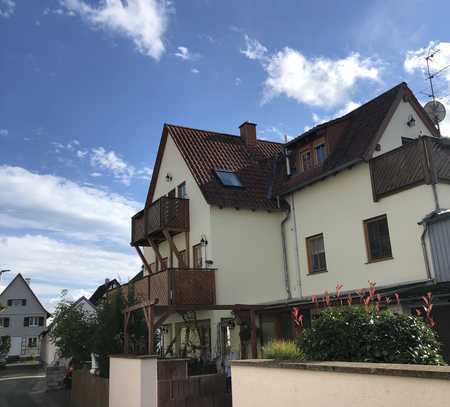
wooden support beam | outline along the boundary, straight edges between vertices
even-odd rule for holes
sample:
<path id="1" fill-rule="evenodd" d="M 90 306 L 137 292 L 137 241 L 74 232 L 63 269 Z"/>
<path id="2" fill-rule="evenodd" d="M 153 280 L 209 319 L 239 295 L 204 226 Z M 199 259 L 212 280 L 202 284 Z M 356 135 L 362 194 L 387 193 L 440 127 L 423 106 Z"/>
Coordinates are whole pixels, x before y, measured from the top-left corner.
<path id="1" fill-rule="evenodd" d="M 189 231 L 186 231 L 185 234 L 185 238 L 186 256 L 186 265 L 189 270 L 190 266 L 190 236 Z"/>
<path id="2" fill-rule="evenodd" d="M 160 265 L 163 263 L 163 259 L 160 253 L 158 246 L 152 239 L 148 238 L 147 240 L 149 244 L 152 248 L 153 249 L 157 259 Z"/>
<path id="3" fill-rule="evenodd" d="M 173 312 L 169 311 L 167 312 L 166 312 L 156 321 L 155 321 L 154 325 L 154 329 L 158 329 L 167 319 L 169 316 L 173 314 Z"/>
<path id="4" fill-rule="evenodd" d="M 132 306 L 125 308 L 124 313 L 130 313 L 137 310 L 147 307 L 151 305 L 157 305 L 157 303 L 159 302 L 155 301 L 146 300 Z"/>
<path id="5" fill-rule="evenodd" d="M 148 340 L 149 340 L 148 344 L 149 352 L 150 355 L 155 354 L 154 332 L 155 331 L 154 324 L 155 319 L 154 310 L 154 306 L 150 306 L 148 309 L 149 323 L 149 336 Z"/>
<path id="6" fill-rule="evenodd" d="M 256 323 L 255 312 L 252 308 L 252 310 L 250 310 L 250 317 L 251 337 L 251 349 L 252 359 L 257 359 L 257 344 L 256 327 Z"/>
<path id="7" fill-rule="evenodd" d="M 150 267 L 144 255 L 139 247 L 140 246 L 135 246 L 135 248 L 142 262 L 149 273 L 151 272 Z"/>
<path id="8" fill-rule="evenodd" d="M 178 260 L 178 267 L 182 268 L 186 268 L 186 265 L 183 259 L 174 242 L 172 237 L 169 232 L 165 229 L 164 228 L 163 233 L 169 244 L 171 252 L 173 252 L 177 258 Z"/>

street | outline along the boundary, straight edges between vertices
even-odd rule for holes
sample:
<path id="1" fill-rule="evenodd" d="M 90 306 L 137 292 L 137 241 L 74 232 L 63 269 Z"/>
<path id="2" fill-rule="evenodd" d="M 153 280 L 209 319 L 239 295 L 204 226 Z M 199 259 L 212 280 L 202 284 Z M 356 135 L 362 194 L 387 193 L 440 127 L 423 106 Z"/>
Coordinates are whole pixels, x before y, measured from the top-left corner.
<path id="1" fill-rule="evenodd" d="M 0 370 L 0 407 L 66 407 L 70 406 L 70 393 L 67 391 L 57 391 L 45 392 L 45 373 L 42 369 L 10 368 Z"/>

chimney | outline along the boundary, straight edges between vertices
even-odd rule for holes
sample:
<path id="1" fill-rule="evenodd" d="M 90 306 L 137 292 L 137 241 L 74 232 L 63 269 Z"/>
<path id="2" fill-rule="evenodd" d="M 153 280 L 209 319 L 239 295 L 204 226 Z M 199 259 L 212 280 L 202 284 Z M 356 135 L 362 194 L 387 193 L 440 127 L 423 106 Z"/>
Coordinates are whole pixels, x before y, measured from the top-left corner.
<path id="1" fill-rule="evenodd" d="M 110 279 L 109 278 L 105 278 L 105 285 L 108 285 L 110 283 Z"/>
<path id="2" fill-rule="evenodd" d="M 25 278 L 26 283 L 30 286 L 31 284 L 31 278 Z"/>
<path id="3" fill-rule="evenodd" d="M 257 138 L 256 137 L 256 124 L 247 121 L 245 122 L 239 126 L 240 132 L 240 136 L 248 148 L 249 147 L 255 147 Z"/>

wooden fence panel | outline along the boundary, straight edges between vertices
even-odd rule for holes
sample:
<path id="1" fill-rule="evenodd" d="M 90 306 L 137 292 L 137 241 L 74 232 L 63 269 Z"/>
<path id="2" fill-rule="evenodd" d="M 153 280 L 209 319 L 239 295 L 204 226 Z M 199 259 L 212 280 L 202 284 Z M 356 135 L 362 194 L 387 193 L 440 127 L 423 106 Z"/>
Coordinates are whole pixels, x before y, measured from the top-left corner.
<path id="1" fill-rule="evenodd" d="M 71 396 L 71 407 L 108 407 L 109 403 L 109 380 L 107 379 L 96 376 L 90 374 L 88 370 L 78 370 L 73 373 Z"/>

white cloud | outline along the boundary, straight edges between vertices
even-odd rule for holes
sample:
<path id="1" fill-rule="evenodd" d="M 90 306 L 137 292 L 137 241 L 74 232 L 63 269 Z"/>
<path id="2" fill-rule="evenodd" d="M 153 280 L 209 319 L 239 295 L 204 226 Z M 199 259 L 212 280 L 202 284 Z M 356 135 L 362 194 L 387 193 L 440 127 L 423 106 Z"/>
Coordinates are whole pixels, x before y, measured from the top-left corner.
<path id="1" fill-rule="evenodd" d="M 93 26 L 126 36 L 132 40 L 138 52 L 144 55 L 157 59 L 161 57 L 165 50 L 164 41 L 164 35 L 167 28 L 170 2 L 162 0 L 105 0 L 97 7 L 92 6 L 82 0 L 64 0 L 63 3 L 67 9 L 79 15 L 86 21 Z"/>
<path id="2" fill-rule="evenodd" d="M 0 129 L 0 136 L 6 137 L 9 133 L 10 132 L 6 129 Z"/>
<path id="3" fill-rule="evenodd" d="M 183 46 L 180 46 L 177 48 L 178 50 L 179 51 L 174 54 L 175 56 L 184 60 L 187 60 L 192 58 L 192 56 L 190 53 L 188 48 Z"/>
<path id="4" fill-rule="evenodd" d="M 95 168 L 99 168 L 110 171 L 116 179 L 118 179 L 126 185 L 130 185 L 131 179 L 136 175 L 136 170 L 134 166 L 128 164 L 113 151 L 106 151 L 103 147 L 93 148 L 90 158 L 91 165 Z"/>
<path id="5" fill-rule="evenodd" d="M 246 56 L 248 58 L 252 60 L 264 60 L 267 58 L 266 55 L 268 51 L 268 49 L 255 39 L 252 39 L 247 36 L 249 35 L 245 35 L 246 47 L 245 49 L 241 49 L 240 52 Z"/>
<path id="6" fill-rule="evenodd" d="M 191 73 L 196 74 L 198 74 L 200 71 L 198 69 L 194 68 L 192 68 L 191 71 Z"/>
<path id="7" fill-rule="evenodd" d="M 240 77 L 236 77 L 235 80 L 235 85 L 238 86 L 242 83 L 242 81 Z"/>
<path id="8" fill-rule="evenodd" d="M 7 18 L 11 17 L 14 13 L 16 4 L 13 0 L 0 0 L 0 17 L 3 18 Z"/>
<path id="9" fill-rule="evenodd" d="M 115 278 L 119 273 L 124 281 L 136 274 L 140 268 L 139 258 L 133 252 L 125 253 L 108 250 L 99 247 L 73 244 L 50 238 L 46 236 L 29 234 L 22 236 L 9 235 L 1 234 L 0 239 L 0 256 L 3 264 L 7 264 L 14 272 L 13 276 L 8 275 L 9 281 L 18 272 L 31 279 L 32 288 L 45 305 L 51 310 L 55 304 L 54 299 L 58 298 L 62 289 L 69 289 L 72 298 L 78 298 L 81 293 L 87 294 L 91 292 L 107 278 Z M 6 279 L 2 279 L 2 285 L 6 285 Z"/>
<path id="10" fill-rule="evenodd" d="M 130 217 L 141 208 L 142 204 L 127 199 L 120 195 L 106 192 L 92 187 L 82 186 L 64 178 L 48 175 L 37 174 L 20 167 L 0 166 L 0 183 L 2 190 L 0 197 L 0 208 L 2 208 L 0 219 L 0 226 L 12 229 L 19 229 L 26 228 L 31 230 L 42 231 L 86 241 L 98 241 L 106 244 L 115 245 L 120 244 L 122 247 L 128 243 L 130 231 Z"/>
<path id="11" fill-rule="evenodd" d="M 363 80 L 375 82 L 380 80 L 380 62 L 370 58 L 363 58 L 357 53 L 351 53 L 347 58 L 333 59 L 323 57 L 311 58 L 304 56 L 301 52 L 288 47 L 274 54 L 269 54 L 267 48 L 257 41 L 245 36 L 247 48 L 241 51 L 247 58 L 260 61 L 267 75 L 264 85 L 264 97 L 262 101 L 266 102 L 276 96 L 284 95 L 297 101 L 312 106 L 326 108 L 332 108 L 346 103 L 350 101 L 351 94 L 357 82 Z"/>
<path id="12" fill-rule="evenodd" d="M 407 52 L 404 62 L 404 68 L 407 73 L 412 74 L 419 72 L 424 75 L 426 71 L 426 62 L 425 58 L 428 54 L 429 50 L 438 51 L 430 61 L 430 69 L 431 73 L 436 73 L 442 69 L 450 66 L 450 42 L 445 42 L 431 41 L 427 47 L 420 48 L 416 50 L 411 50 Z M 440 123 L 441 133 L 443 136 L 450 137 L 450 69 L 445 69 L 434 78 L 435 89 L 438 89 L 437 98 L 446 107 L 447 115 L 444 121 Z M 442 91 L 441 86 L 443 86 L 444 91 Z"/>

